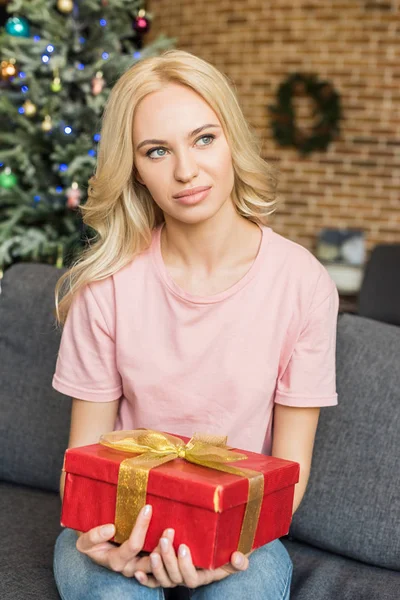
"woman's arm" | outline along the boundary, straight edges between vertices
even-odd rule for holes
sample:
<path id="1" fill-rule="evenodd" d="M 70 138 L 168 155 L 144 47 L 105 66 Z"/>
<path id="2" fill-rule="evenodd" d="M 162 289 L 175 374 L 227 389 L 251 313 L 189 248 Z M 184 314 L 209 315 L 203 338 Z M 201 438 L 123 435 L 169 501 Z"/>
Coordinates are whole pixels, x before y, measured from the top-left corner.
<path id="1" fill-rule="evenodd" d="M 119 403 L 119 399 L 108 402 L 99 402 L 87 401 L 73 398 L 72 404 L 71 421 L 68 448 L 82 446 L 97 443 L 99 439 L 100 435 L 114 430 L 115 422 L 118 410 Z M 62 500 L 64 494 L 65 472 L 62 472 L 60 479 L 60 495 Z"/>
<path id="2" fill-rule="evenodd" d="M 272 441 L 272 456 L 291 460 L 300 463 L 300 478 L 295 487 L 293 508 L 292 515 L 295 512 L 300 504 L 305 492 L 309 477 L 311 465 L 314 442 L 320 411 L 320 407 L 293 407 L 275 403 L 274 409 L 274 413 Z"/>

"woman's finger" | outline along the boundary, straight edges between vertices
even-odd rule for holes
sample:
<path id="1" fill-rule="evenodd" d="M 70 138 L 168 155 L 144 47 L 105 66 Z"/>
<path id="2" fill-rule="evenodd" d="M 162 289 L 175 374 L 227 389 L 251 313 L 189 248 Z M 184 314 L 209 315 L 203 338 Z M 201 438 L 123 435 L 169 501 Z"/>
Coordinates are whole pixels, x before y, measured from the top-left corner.
<path id="1" fill-rule="evenodd" d="M 213 580 L 207 575 L 208 571 L 204 570 L 197 570 L 193 563 L 189 547 L 184 544 L 181 544 L 178 549 L 178 559 L 179 569 L 185 585 L 190 588 L 195 588 L 200 585 L 204 585 Z M 202 573 L 202 579 L 198 578 Z"/>
<path id="2" fill-rule="evenodd" d="M 157 552 L 157 553 L 161 554 L 161 546 L 160 542 L 161 538 L 166 538 L 171 542 L 169 543 L 173 544 L 174 537 L 175 535 L 175 530 L 170 528 L 164 530 L 161 536 L 156 548 L 153 549 L 153 552 Z"/>
<path id="3" fill-rule="evenodd" d="M 136 566 L 135 570 L 142 571 L 147 574 L 152 572 L 150 560 L 150 553 L 140 553 L 143 554 L 136 562 L 134 558 L 134 563 Z M 163 531 L 162 537 L 167 537 L 172 544 L 173 542 L 175 531 L 169 528 Z M 160 541 L 157 546 L 153 551 L 159 554 L 161 553 Z"/>
<path id="4" fill-rule="evenodd" d="M 237 551 L 232 554 L 230 563 L 227 564 L 219 568 L 224 571 L 231 574 L 248 569 L 249 562 L 248 557 L 242 553 Z"/>
<path id="5" fill-rule="evenodd" d="M 166 571 L 167 575 L 172 582 L 177 585 L 181 584 L 183 582 L 183 578 L 179 568 L 178 560 L 175 551 L 171 542 L 167 537 L 162 537 L 160 540 L 161 552 L 161 556 L 165 571 Z"/>
<path id="6" fill-rule="evenodd" d="M 156 588 L 161 587 L 160 583 L 152 576 L 148 575 L 145 573 L 141 571 L 136 571 L 135 576 L 136 579 L 143 585 L 150 588 Z"/>
<path id="7" fill-rule="evenodd" d="M 167 572 L 160 554 L 154 552 L 150 554 L 150 558 L 152 570 L 152 573 L 155 579 L 159 582 L 162 587 L 166 588 L 175 587 L 176 584 L 171 580 Z"/>
<path id="8" fill-rule="evenodd" d="M 248 557 L 239 552 L 233 553 L 229 564 L 214 570 L 210 569 L 197 569 L 193 564 L 189 548 L 182 544 L 178 550 L 178 558 L 180 571 L 183 577 L 184 582 L 186 586 L 193 589 L 210 583 L 214 581 L 218 581 L 226 578 L 229 574 L 238 572 L 247 569 L 248 565 Z"/>
<path id="9" fill-rule="evenodd" d="M 145 573 L 152 574 L 152 569 L 150 561 L 150 556 L 144 556 L 139 558 L 134 558 L 126 564 L 125 568 L 128 572 L 130 569 L 131 575 L 129 576 L 133 576 L 136 571 L 142 571 Z"/>
<path id="10" fill-rule="evenodd" d="M 113 524 L 108 524 L 102 526 L 96 527 L 81 535 L 77 538 L 76 547 L 79 551 L 83 553 L 87 553 L 91 551 L 96 545 L 106 542 L 114 536 L 115 532 L 115 528 Z"/>
<path id="11" fill-rule="evenodd" d="M 137 520 L 128 539 L 119 546 L 114 548 L 111 552 L 111 554 L 115 555 L 109 558 L 124 565 L 129 561 L 140 553 L 143 547 L 145 539 L 151 518 L 152 513 L 152 509 L 151 505 L 146 505 L 140 510 Z"/>
<path id="12" fill-rule="evenodd" d="M 232 554 L 231 558 L 231 562 L 232 566 L 237 570 L 235 571 L 243 571 L 247 569 L 249 565 L 249 561 L 248 557 L 244 554 L 240 552 L 237 551 Z"/>

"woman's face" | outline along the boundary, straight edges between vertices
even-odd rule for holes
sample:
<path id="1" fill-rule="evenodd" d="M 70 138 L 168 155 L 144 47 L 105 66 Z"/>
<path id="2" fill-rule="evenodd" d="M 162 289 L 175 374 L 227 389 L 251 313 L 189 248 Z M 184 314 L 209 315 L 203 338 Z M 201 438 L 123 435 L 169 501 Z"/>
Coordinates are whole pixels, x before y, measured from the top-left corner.
<path id="1" fill-rule="evenodd" d="M 231 194 L 234 183 L 234 174 L 230 149 L 219 120 L 209 105 L 195 92 L 185 86 L 169 83 L 163 90 L 149 94 L 139 104 L 135 115 L 133 127 L 134 159 L 137 171 L 136 177 L 138 181 L 146 186 L 154 200 L 164 213 L 177 220 L 188 223 L 195 223 L 212 217 L 228 202 L 233 209 Z M 179 201 L 174 195 L 188 188 L 194 188 L 200 186 L 212 187 L 205 198 L 189 205 L 185 199 Z M 200 131 L 192 133 L 205 125 L 209 125 Z M 154 141 L 143 144 L 147 140 Z"/>

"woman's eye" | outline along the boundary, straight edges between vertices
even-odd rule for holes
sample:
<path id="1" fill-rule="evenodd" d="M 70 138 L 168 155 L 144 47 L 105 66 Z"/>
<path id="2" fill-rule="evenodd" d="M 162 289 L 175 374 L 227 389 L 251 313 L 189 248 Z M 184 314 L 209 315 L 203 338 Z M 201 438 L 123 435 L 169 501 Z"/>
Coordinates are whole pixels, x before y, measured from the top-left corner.
<path id="1" fill-rule="evenodd" d="M 161 150 L 161 151 L 165 151 L 165 149 L 163 148 L 156 148 L 151 150 L 146 153 L 146 156 L 150 156 L 148 157 L 154 160 L 154 159 L 163 157 L 163 155 L 159 156 L 153 157 L 150 155 L 154 152 L 157 152 Z"/>
<path id="2" fill-rule="evenodd" d="M 198 141 L 199 141 L 203 139 L 207 139 L 207 138 L 211 140 L 211 141 L 216 137 L 213 135 L 207 135 L 200 137 Z M 210 145 L 211 142 L 210 142 L 205 145 Z"/>
<path id="3" fill-rule="evenodd" d="M 155 152 L 161 151 L 165 153 L 166 149 L 162 147 L 157 147 L 159 148 L 154 148 L 149 150 L 146 154 L 151 160 L 157 160 L 158 158 L 162 158 L 166 155 L 165 154 L 153 156 L 150 155 L 154 153 Z M 210 145 L 215 138 L 215 136 L 211 134 L 208 135 L 204 135 L 196 141 L 198 141 L 206 139 L 212 140 L 202 146 L 206 146 Z"/>

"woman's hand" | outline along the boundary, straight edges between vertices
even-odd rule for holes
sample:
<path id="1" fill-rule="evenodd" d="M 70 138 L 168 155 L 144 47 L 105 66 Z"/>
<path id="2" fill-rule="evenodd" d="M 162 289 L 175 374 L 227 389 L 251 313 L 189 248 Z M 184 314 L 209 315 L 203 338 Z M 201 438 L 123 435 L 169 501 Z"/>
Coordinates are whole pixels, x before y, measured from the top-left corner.
<path id="1" fill-rule="evenodd" d="M 144 556 L 140 556 L 151 518 L 151 506 L 145 505 L 140 512 L 129 538 L 119 546 L 114 545 L 108 541 L 115 535 L 115 526 L 112 524 L 94 528 L 80 535 L 77 540 L 76 547 L 80 552 L 87 555 L 96 563 L 113 571 L 122 573 L 125 577 L 133 577 L 138 569 L 144 573 L 151 573 L 150 559 L 148 555 Z M 165 531 L 163 535 L 169 535 Z"/>
<path id="2" fill-rule="evenodd" d="M 172 541 L 173 535 L 160 539 L 159 547 L 161 548 L 161 552 L 157 549 L 150 554 L 150 560 L 152 575 L 148 575 L 143 570 L 137 569 L 134 576 L 143 585 L 153 588 L 159 587 L 168 588 L 183 585 L 192 589 L 208 584 L 212 582 L 221 580 L 236 572 L 247 570 L 249 563 L 247 556 L 239 552 L 234 552 L 231 558 L 231 562 L 224 566 L 214 570 L 204 569 L 197 569 L 193 564 L 189 548 L 185 545 L 181 544 L 178 550 L 178 557 L 173 548 Z"/>

